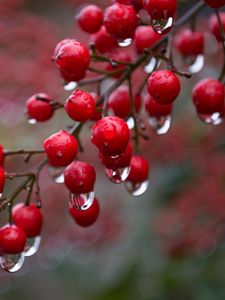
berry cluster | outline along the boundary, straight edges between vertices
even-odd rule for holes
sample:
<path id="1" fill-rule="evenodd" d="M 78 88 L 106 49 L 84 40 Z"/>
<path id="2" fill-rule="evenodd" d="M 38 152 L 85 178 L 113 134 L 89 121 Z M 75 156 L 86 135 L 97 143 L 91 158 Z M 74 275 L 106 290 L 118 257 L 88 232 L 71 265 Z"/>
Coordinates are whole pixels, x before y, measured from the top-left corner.
<path id="1" fill-rule="evenodd" d="M 149 162 L 142 156 L 141 139 L 147 140 L 146 127 L 142 113 L 142 101 L 148 116 L 150 125 L 158 135 L 167 133 L 171 125 L 173 106 L 182 88 L 180 77 L 189 78 L 198 71 L 196 64 L 204 54 L 205 36 L 200 30 L 186 28 L 179 31 L 174 37 L 174 33 L 202 8 L 206 5 L 216 9 L 225 5 L 225 1 L 207 1 L 198 3 L 174 25 L 174 21 L 177 15 L 177 0 L 154 0 L 130 1 L 115 1 L 103 11 L 99 6 L 89 5 L 83 8 L 76 17 L 76 22 L 82 30 L 90 34 L 89 47 L 76 39 L 65 39 L 56 44 L 52 59 L 65 84 L 64 90 L 73 90 L 70 96 L 62 104 L 45 93 L 39 93 L 32 96 L 27 100 L 25 112 L 31 123 L 48 121 L 53 117 L 56 109 L 64 109 L 71 123 L 75 123 L 66 130 L 61 130 L 46 138 L 43 144 L 44 150 L 20 151 L 11 151 L 0 148 L 0 194 L 4 191 L 5 178 L 12 179 L 19 176 L 26 178 L 19 188 L 8 197 L 2 196 L 0 209 L 9 206 L 9 223 L 0 229 L 0 248 L 1 256 L 0 263 L 3 269 L 10 272 L 15 272 L 22 266 L 25 256 L 33 255 L 39 247 L 42 222 L 40 188 L 38 179 L 42 169 L 47 164 L 60 173 L 57 182 L 63 183 L 69 192 L 69 211 L 71 216 L 78 225 L 85 227 L 92 225 L 97 219 L 100 211 L 100 205 L 95 195 L 96 170 L 92 164 L 79 160 L 77 154 L 83 150 L 80 134 L 85 123 L 92 122 L 90 140 L 99 152 L 99 158 L 105 169 L 106 176 L 115 184 L 125 183 L 126 190 L 134 196 L 142 195 L 147 189 L 149 184 Z M 208 124 L 216 125 L 222 122 L 224 115 L 224 104 L 225 91 L 223 82 L 225 65 L 218 79 L 207 78 L 197 83 L 192 92 L 193 103 L 199 118 Z M 28 154 L 27 161 L 34 155 L 44 154 L 46 156 L 33 172 L 21 174 L 4 172 L 4 158 L 11 154 Z M 216 38 L 219 46 L 224 43 L 225 15 L 216 10 L 209 23 L 209 29 Z M 184 61 L 185 72 L 177 69 L 174 59 L 173 51 L 178 51 Z M 12 205 L 17 196 L 25 187 L 28 191 L 27 198 L 24 204 Z M 30 203 L 33 188 L 36 196 L 36 206 Z M 142 19 L 143 9 L 149 16 L 147 21 Z"/>

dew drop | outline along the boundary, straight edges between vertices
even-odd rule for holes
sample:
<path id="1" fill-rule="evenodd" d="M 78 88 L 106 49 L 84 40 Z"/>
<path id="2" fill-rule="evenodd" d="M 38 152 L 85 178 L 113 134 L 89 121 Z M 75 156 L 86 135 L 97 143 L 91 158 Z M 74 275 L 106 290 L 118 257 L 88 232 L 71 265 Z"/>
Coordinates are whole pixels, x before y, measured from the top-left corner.
<path id="1" fill-rule="evenodd" d="M 77 82 L 72 81 L 72 82 L 67 83 L 64 85 L 64 89 L 65 91 L 69 91 L 74 90 L 77 86 L 78 85 Z"/>
<path id="2" fill-rule="evenodd" d="M 50 177 L 55 181 L 53 182 L 60 184 L 64 183 L 64 168 L 58 168 L 50 167 L 48 168 Z"/>
<path id="3" fill-rule="evenodd" d="M 92 204 L 94 200 L 94 191 L 90 191 L 92 192 L 84 194 L 79 194 L 71 193 L 70 196 L 70 205 L 79 210 L 87 210 Z"/>
<path id="4" fill-rule="evenodd" d="M 105 172 L 110 181 L 116 184 L 119 184 L 123 182 L 127 179 L 128 176 L 130 171 L 130 167 L 126 167 L 124 168 L 120 168 L 115 170 L 111 169 L 105 169 Z"/>
<path id="5" fill-rule="evenodd" d="M 168 116 L 163 116 L 156 118 L 158 117 L 149 117 L 148 121 L 149 121 L 150 126 L 154 129 L 156 134 L 158 135 L 162 135 L 167 133 L 171 127 L 172 119 L 170 115 Z"/>
<path id="6" fill-rule="evenodd" d="M 135 124 L 134 125 L 134 121 L 133 117 L 129 117 L 126 122 L 128 126 L 128 127 L 131 131 L 133 129 Z"/>
<path id="7" fill-rule="evenodd" d="M 37 123 L 37 120 L 32 118 L 29 118 L 28 121 L 29 124 L 34 125 Z"/>
<path id="8" fill-rule="evenodd" d="M 0 200 L 2 197 L 3 193 L 0 193 Z"/>
<path id="9" fill-rule="evenodd" d="M 148 188 L 149 184 L 149 181 L 147 180 L 145 181 L 144 181 L 140 183 L 133 183 L 129 181 L 125 182 L 125 186 L 128 192 L 133 196 L 139 196 L 145 193 Z"/>
<path id="10" fill-rule="evenodd" d="M 24 253 L 20 253 L 16 254 L 4 254 L 4 255 L 0 257 L 0 264 L 3 269 L 8 272 L 13 273 L 18 271 L 22 266 L 24 262 Z"/>
<path id="11" fill-rule="evenodd" d="M 205 59 L 204 55 L 199 55 L 195 57 L 191 57 L 187 60 L 189 61 L 186 61 L 186 65 L 188 65 L 188 71 L 194 74 L 197 73 L 203 69 L 204 65 Z"/>
<path id="12" fill-rule="evenodd" d="M 38 250 L 40 245 L 41 239 L 41 237 L 39 236 L 35 236 L 37 237 L 27 238 L 27 239 L 24 252 L 24 256 L 31 256 L 35 254 Z"/>
<path id="13" fill-rule="evenodd" d="M 210 115 L 202 114 L 198 114 L 198 116 L 200 119 L 201 120 L 206 124 L 213 125 L 218 125 L 222 123 L 223 121 L 223 116 L 222 118 L 221 113 L 217 112 Z"/>
<path id="14" fill-rule="evenodd" d="M 164 34 L 168 32 L 172 27 L 173 26 L 174 18 L 170 17 L 169 18 L 157 19 L 152 19 L 151 22 L 153 28 L 155 32 L 157 32 L 159 34 Z"/>
<path id="15" fill-rule="evenodd" d="M 161 63 L 161 61 L 156 59 L 155 57 L 152 57 L 149 62 L 144 68 L 144 72 L 148 74 L 151 74 L 154 70 L 154 69 L 159 67 Z M 158 60 L 158 64 L 157 62 Z M 157 67 L 156 65 L 157 63 Z"/>
<path id="16" fill-rule="evenodd" d="M 132 39 L 130 38 L 126 38 L 128 39 L 120 40 L 118 42 L 118 46 L 123 47 L 127 47 L 131 45 L 132 41 Z"/>

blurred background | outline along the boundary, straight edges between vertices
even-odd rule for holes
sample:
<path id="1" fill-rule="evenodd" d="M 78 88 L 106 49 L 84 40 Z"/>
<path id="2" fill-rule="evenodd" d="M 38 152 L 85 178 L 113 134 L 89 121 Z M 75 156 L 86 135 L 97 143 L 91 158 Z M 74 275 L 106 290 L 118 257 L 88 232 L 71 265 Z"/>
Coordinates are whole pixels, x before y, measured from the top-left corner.
<path id="1" fill-rule="evenodd" d="M 191 90 L 194 84 L 204 77 L 218 77 L 223 59 L 221 48 L 208 32 L 207 23 L 212 11 L 205 8 L 197 20 L 198 27 L 203 29 L 207 37 L 205 63 L 203 69 L 190 80 L 182 79 L 182 93 L 177 101 L 173 117 L 173 125 L 169 133 L 163 136 L 156 136 L 148 124 L 146 115 L 145 120 L 150 140 L 142 143 L 143 153 L 150 162 L 151 166 L 149 190 L 141 197 L 133 197 L 127 193 L 123 185 L 113 185 L 106 178 L 103 169 L 98 160 L 97 152 L 90 142 L 90 123 L 82 133 L 82 143 L 86 151 L 78 157 L 93 164 L 97 169 L 96 195 L 101 203 L 101 213 L 98 221 L 92 227 L 84 229 L 75 224 L 68 214 L 68 194 L 63 185 L 55 184 L 51 177 L 51 171 L 46 167 L 41 176 L 41 190 L 45 220 L 40 251 L 34 256 L 27 259 L 22 269 L 16 274 L 8 274 L 0 270 L 0 299 L 9 300 L 31 299 L 36 300 L 48 299 L 105 300 L 175 300 L 225 300 L 225 131 L 224 124 L 212 127 L 202 123 L 196 114 L 191 101 Z M 42 0 L 0 0 L 0 143 L 9 149 L 41 149 L 43 141 L 46 137 L 62 128 L 66 128 L 70 121 L 63 111 L 57 111 L 51 121 L 45 123 L 33 125 L 28 124 L 24 111 L 24 106 L 28 97 L 37 92 L 49 93 L 54 99 L 63 102 L 70 93 L 63 90 L 63 83 L 51 59 L 55 45 L 63 38 L 76 38 L 88 44 L 89 36 L 81 32 L 75 23 L 74 16 L 79 7 L 90 2 L 102 5 L 109 5 L 110 1 Z M 25 165 L 22 157 L 13 157 L 6 161 L 6 171 L 20 171 L 29 170 L 40 158 L 32 158 L 31 164 Z M 195 1 L 181 1 L 179 14 L 183 14 Z M 6 193 L 12 191 L 19 183 L 19 179 L 7 183 Z M 176 55 L 177 63 L 183 69 L 181 58 Z M 2 225 L 7 219 L 3 212 L 0 219 Z M 22 193 L 18 198 L 18 202 L 24 200 Z"/>

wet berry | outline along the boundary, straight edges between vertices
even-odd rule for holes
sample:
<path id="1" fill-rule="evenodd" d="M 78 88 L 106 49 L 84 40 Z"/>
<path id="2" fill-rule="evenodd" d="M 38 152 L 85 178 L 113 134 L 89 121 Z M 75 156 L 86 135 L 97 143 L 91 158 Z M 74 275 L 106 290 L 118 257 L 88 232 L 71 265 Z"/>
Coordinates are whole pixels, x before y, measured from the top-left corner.
<path id="1" fill-rule="evenodd" d="M 150 48 L 161 39 L 161 35 L 157 34 L 152 28 L 151 26 L 138 26 L 136 30 L 135 35 L 134 41 L 136 50 L 138 54 L 139 54 L 143 53 L 144 49 L 146 49 Z"/>
<path id="2" fill-rule="evenodd" d="M 148 179 L 149 171 L 149 164 L 147 160 L 142 157 L 144 156 L 139 155 L 135 155 L 131 158 L 130 167 L 130 171 L 127 181 L 129 181 L 133 183 L 140 183 L 145 181 Z"/>
<path id="3" fill-rule="evenodd" d="M 76 17 L 77 20 L 82 30 L 88 33 L 94 33 L 98 31 L 101 27 L 103 22 L 103 14 L 102 9 L 95 5 L 88 5 L 83 8 Z"/>
<path id="4" fill-rule="evenodd" d="M 8 224 L 1 228 L 0 229 L 0 253 L 7 254 L 17 254 L 23 252 L 25 247 L 26 241 L 26 236 L 24 232 L 21 228 L 16 225 L 10 225 Z"/>
<path id="5" fill-rule="evenodd" d="M 100 53 L 105 53 L 111 51 L 116 48 L 118 47 L 118 45 L 116 39 L 114 38 L 106 31 L 105 26 L 102 26 L 100 30 L 91 36 L 90 41 L 90 43 L 95 45 L 95 47 L 99 52 Z"/>
<path id="6" fill-rule="evenodd" d="M 162 105 L 157 102 L 149 95 L 147 95 L 145 99 L 145 108 L 148 113 L 149 117 L 150 116 L 158 118 L 157 117 L 167 116 L 171 115 L 172 109 L 173 109 L 173 105 L 171 104 L 166 105 Z"/>
<path id="7" fill-rule="evenodd" d="M 183 29 L 183 30 L 179 32 L 176 38 L 176 46 L 182 55 L 187 56 L 195 56 L 203 53 L 204 49 L 204 36 L 202 32 L 197 31 L 193 31 L 189 29 Z"/>

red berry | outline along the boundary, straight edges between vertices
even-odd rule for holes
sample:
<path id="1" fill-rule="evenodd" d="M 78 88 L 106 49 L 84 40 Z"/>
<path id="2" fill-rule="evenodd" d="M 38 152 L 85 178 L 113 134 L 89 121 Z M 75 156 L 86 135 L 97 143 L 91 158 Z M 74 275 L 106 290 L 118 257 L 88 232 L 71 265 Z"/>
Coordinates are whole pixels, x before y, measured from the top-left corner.
<path id="1" fill-rule="evenodd" d="M 120 168 L 124 168 L 130 165 L 130 162 L 132 155 L 133 150 L 131 145 L 129 142 L 128 144 L 125 152 L 116 157 L 107 156 L 99 152 L 99 157 L 102 162 L 106 168 L 116 170 Z"/>
<path id="2" fill-rule="evenodd" d="M 57 52 L 55 56 L 55 60 L 56 64 L 60 70 L 61 73 L 65 80 L 74 81 L 78 81 L 84 77 L 90 62 L 90 55 L 88 50 L 85 45 L 75 40 L 70 39 L 72 40 L 65 42 L 61 42 L 56 46 Z"/>
<path id="3" fill-rule="evenodd" d="M 51 102 L 52 99 L 47 95 L 43 93 L 39 93 L 32 96 L 27 100 L 26 107 L 25 111 L 27 115 L 30 119 L 35 119 L 36 121 L 40 121 L 40 122 L 49 120 L 52 116 L 54 112 L 54 110 L 50 102 Z"/>
<path id="4" fill-rule="evenodd" d="M 116 48 L 118 47 L 117 41 L 107 32 L 104 26 L 102 26 L 100 30 L 96 33 L 91 36 L 90 41 L 91 44 L 95 44 L 96 49 L 101 53 L 105 53 L 111 51 Z"/>
<path id="5" fill-rule="evenodd" d="M 161 35 L 157 34 L 152 28 L 151 26 L 138 26 L 135 33 L 135 37 L 134 40 L 137 53 L 140 54 L 146 49 L 150 48 L 157 42 L 161 39 Z"/>
<path id="6" fill-rule="evenodd" d="M 2 145 L 0 143 L 0 166 L 3 166 L 4 160 L 4 149 Z"/>
<path id="7" fill-rule="evenodd" d="M 150 15 L 152 19 L 166 19 L 170 17 L 174 17 L 175 14 L 177 9 L 177 0 L 144 0 L 144 9 L 147 10 L 148 14 Z"/>
<path id="8" fill-rule="evenodd" d="M 69 165 L 75 158 L 78 150 L 78 144 L 76 139 L 72 135 L 67 132 L 63 130 L 60 131 L 52 135 L 44 141 L 44 148 L 47 156 L 51 165 L 61 167 Z"/>
<path id="9" fill-rule="evenodd" d="M 209 23 L 209 28 L 210 30 L 219 42 L 223 41 L 223 39 L 221 35 L 219 24 L 217 18 L 217 16 L 216 15 L 212 15 L 210 18 Z M 224 32 L 225 30 L 225 13 L 221 12 L 220 13 L 220 17 L 222 24 Z"/>
<path id="10" fill-rule="evenodd" d="M 117 116 L 121 118 L 126 118 L 130 116 L 131 112 L 130 97 L 129 90 L 128 86 L 123 85 L 116 89 L 110 96 L 108 100 L 108 108 L 112 110 L 116 116 Z M 141 106 L 141 102 L 142 102 L 141 96 L 137 95 L 134 95 L 134 103 L 136 112 L 139 112 Z"/>
<path id="11" fill-rule="evenodd" d="M 102 25 L 103 21 L 103 14 L 102 9 L 95 5 L 88 5 L 83 8 L 77 16 L 76 18 L 82 30 L 87 32 L 90 33 L 94 33 L 98 31 Z"/>
<path id="12" fill-rule="evenodd" d="M 160 70 L 152 73 L 148 80 L 147 89 L 148 87 L 149 94 L 153 97 L 155 101 L 162 105 L 171 103 L 176 99 L 180 92 L 180 81 L 176 74 L 169 70 Z"/>
<path id="13" fill-rule="evenodd" d="M 197 31 L 193 31 L 189 29 L 182 29 L 184 30 L 180 31 L 176 38 L 176 46 L 180 52 L 182 54 L 185 56 L 195 56 L 203 53 L 204 49 L 204 36 L 202 32 Z"/>
<path id="14" fill-rule="evenodd" d="M 192 94 L 193 101 L 199 114 L 211 114 L 222 111 L 224 104 L 225 89 L 223 85 L 218 80 L 209 78 L 201 81 L 194 87 Z"/>
<path id="15" fill-rule="evenodd" d="M 25 247 L 26 241 L 26 236 L 24 232 L 21 228 L 16 225 L 10 225 L 8 224 L 1 228 L 0 229 L 0 253 L 7 254 L 17 254 L 23 252 Z"/>
<path id="16" fill-rule="evenodd" d="M 157 117 L 167 116 L 171 115 L 172 109 L 173 109 L 173 105 L 171 104 L 166 105 L 162 105 L 156 102 L 151 96 L 147 95 L 145 99 L 145 108 L 149 115 L 150 116 L 158 118 Z"/>
<path id="17" fill-rule="evenodd" d="M 83 227 L 87 227 L 90 226 L 95 223 L 99 215 L 100 209 L 99 203 L 96 197 L 94 200 L 91 206 L 86 210 L 79 210 L 74 207 L 71 205 L 70 204 L 69 211 L 71 216 L 77 224 Z"/>
<path id="18" fill-rule="evenodd" d="M 0 169 L 0 193 L 1 195 L 4 189 L 5 181 L 5 172 L 3 168 L 1 166 Z"/>
<path id="19" fill-rule="evenodd" d="M 111 35 L 117 39 L 122 40 L 129 38 L 133 38 L 135 31 L 136 28 L 138 24 L 138 18 L 136 13 L 132 6 L 129 6 L 118 3 L 116 3 L 105 9 L 104 15 L 104 24 L 106 28 L 106 29 Z"/>
<path id="20" fill-rule="evenodd" d="M 203 0 L 212 8 L 219 8 L 225 5 L 225 0 Z"/>
<path id="21" fill-rule="evenodd" d="M 71 96 L 67 99 L 64 107 L 69 117 L 75 121 L 82 122 L 89 120 L 92 116 L 94 112 L 95 108 L 95 103 L 93 98 L 91 94 L 83 91 L 81 90 L 75 90 Z"/>
<path id="22" fill-rule="evenodd" d="M 111 76 L 118 79 L 120 77 L 124 70 L 127 66 L 126 64 L 132 62 L 132 59 L 129 53 L 122 51 L 115 51 L 111 53 L 110 53 L 109 57 L 112 61 L 116 61 L 121 62 L 123 63 L 118 63 L 108 64 L 107 67 L 107 71 L 114 71 L 117 73 L 114 75 Z M 116 72 L 117 71 L 119 72 Z"/>
<path id="23" fill-rule="evenodd" d="M 143 7 L 143 0 L 116 0 L 112 2 L 116 2 L 126 5 L 130 5 L 134 6 L 135 10 L 138 11 L 142 9 Z"/>
<path id="24" fill-rule="evenodd" d="M 22 203 L 20 203 L 13 207 L 12 216 L 13 214 L 13 222 L 19 227 L 23 230 L 28 238 L 39 236 L 42 228 L 43 221 L 43 217 L 41 211 L 34 204 L 26 205 Z"/>
<path id="25" fill-rule="evenodd" d="M 140 155 L 135 155 L 131 158 L 130 167 L 130 171 L 127 181 L 129 181 L 133 183 L 140 183 L 145 181 L 148 179 L 149 169 L 149 164 L 147 160 L 145 159 Z"/>
<path id="26" fill-rule="evenodd" d="M 109 116 L 101 119 L 97 123 L 92 126 L 92 136 L 91 141 L 103 154 L 111 156 L 116 156 L 125 152 L 129 141 L 130 135 L 129 129 L 127 123 L 123 120 L 115 116 Z"/>
<path id="27" fill-rule="evenodd" d="M 97 101 L 98 103 L 98 98 L 99 98 L 97 94 L 96 93 L 92 93 L 92 96 L 94 100 L 95 104 L 94 112 L 91 118 L 92 121 L 97 121 L 101 119 L 102 117 L 102 112 L 101 114 L 102 106 L 103 105 L 101 105 L 97 107 L 96 108 Z"/>
<path id="28" fill-rule="evenodd" d="M 85 162 L 77 161 L 75 161 L 72 163 L 65 169 L 64 174 L 64 181 L 66 186 L 70 191 L 72 193 L 79 194 L 83 194 L 88 193 L 94 190 L 94 186 L 96 178 L 96 174 L 95 170 L 93 166 Z"/>

